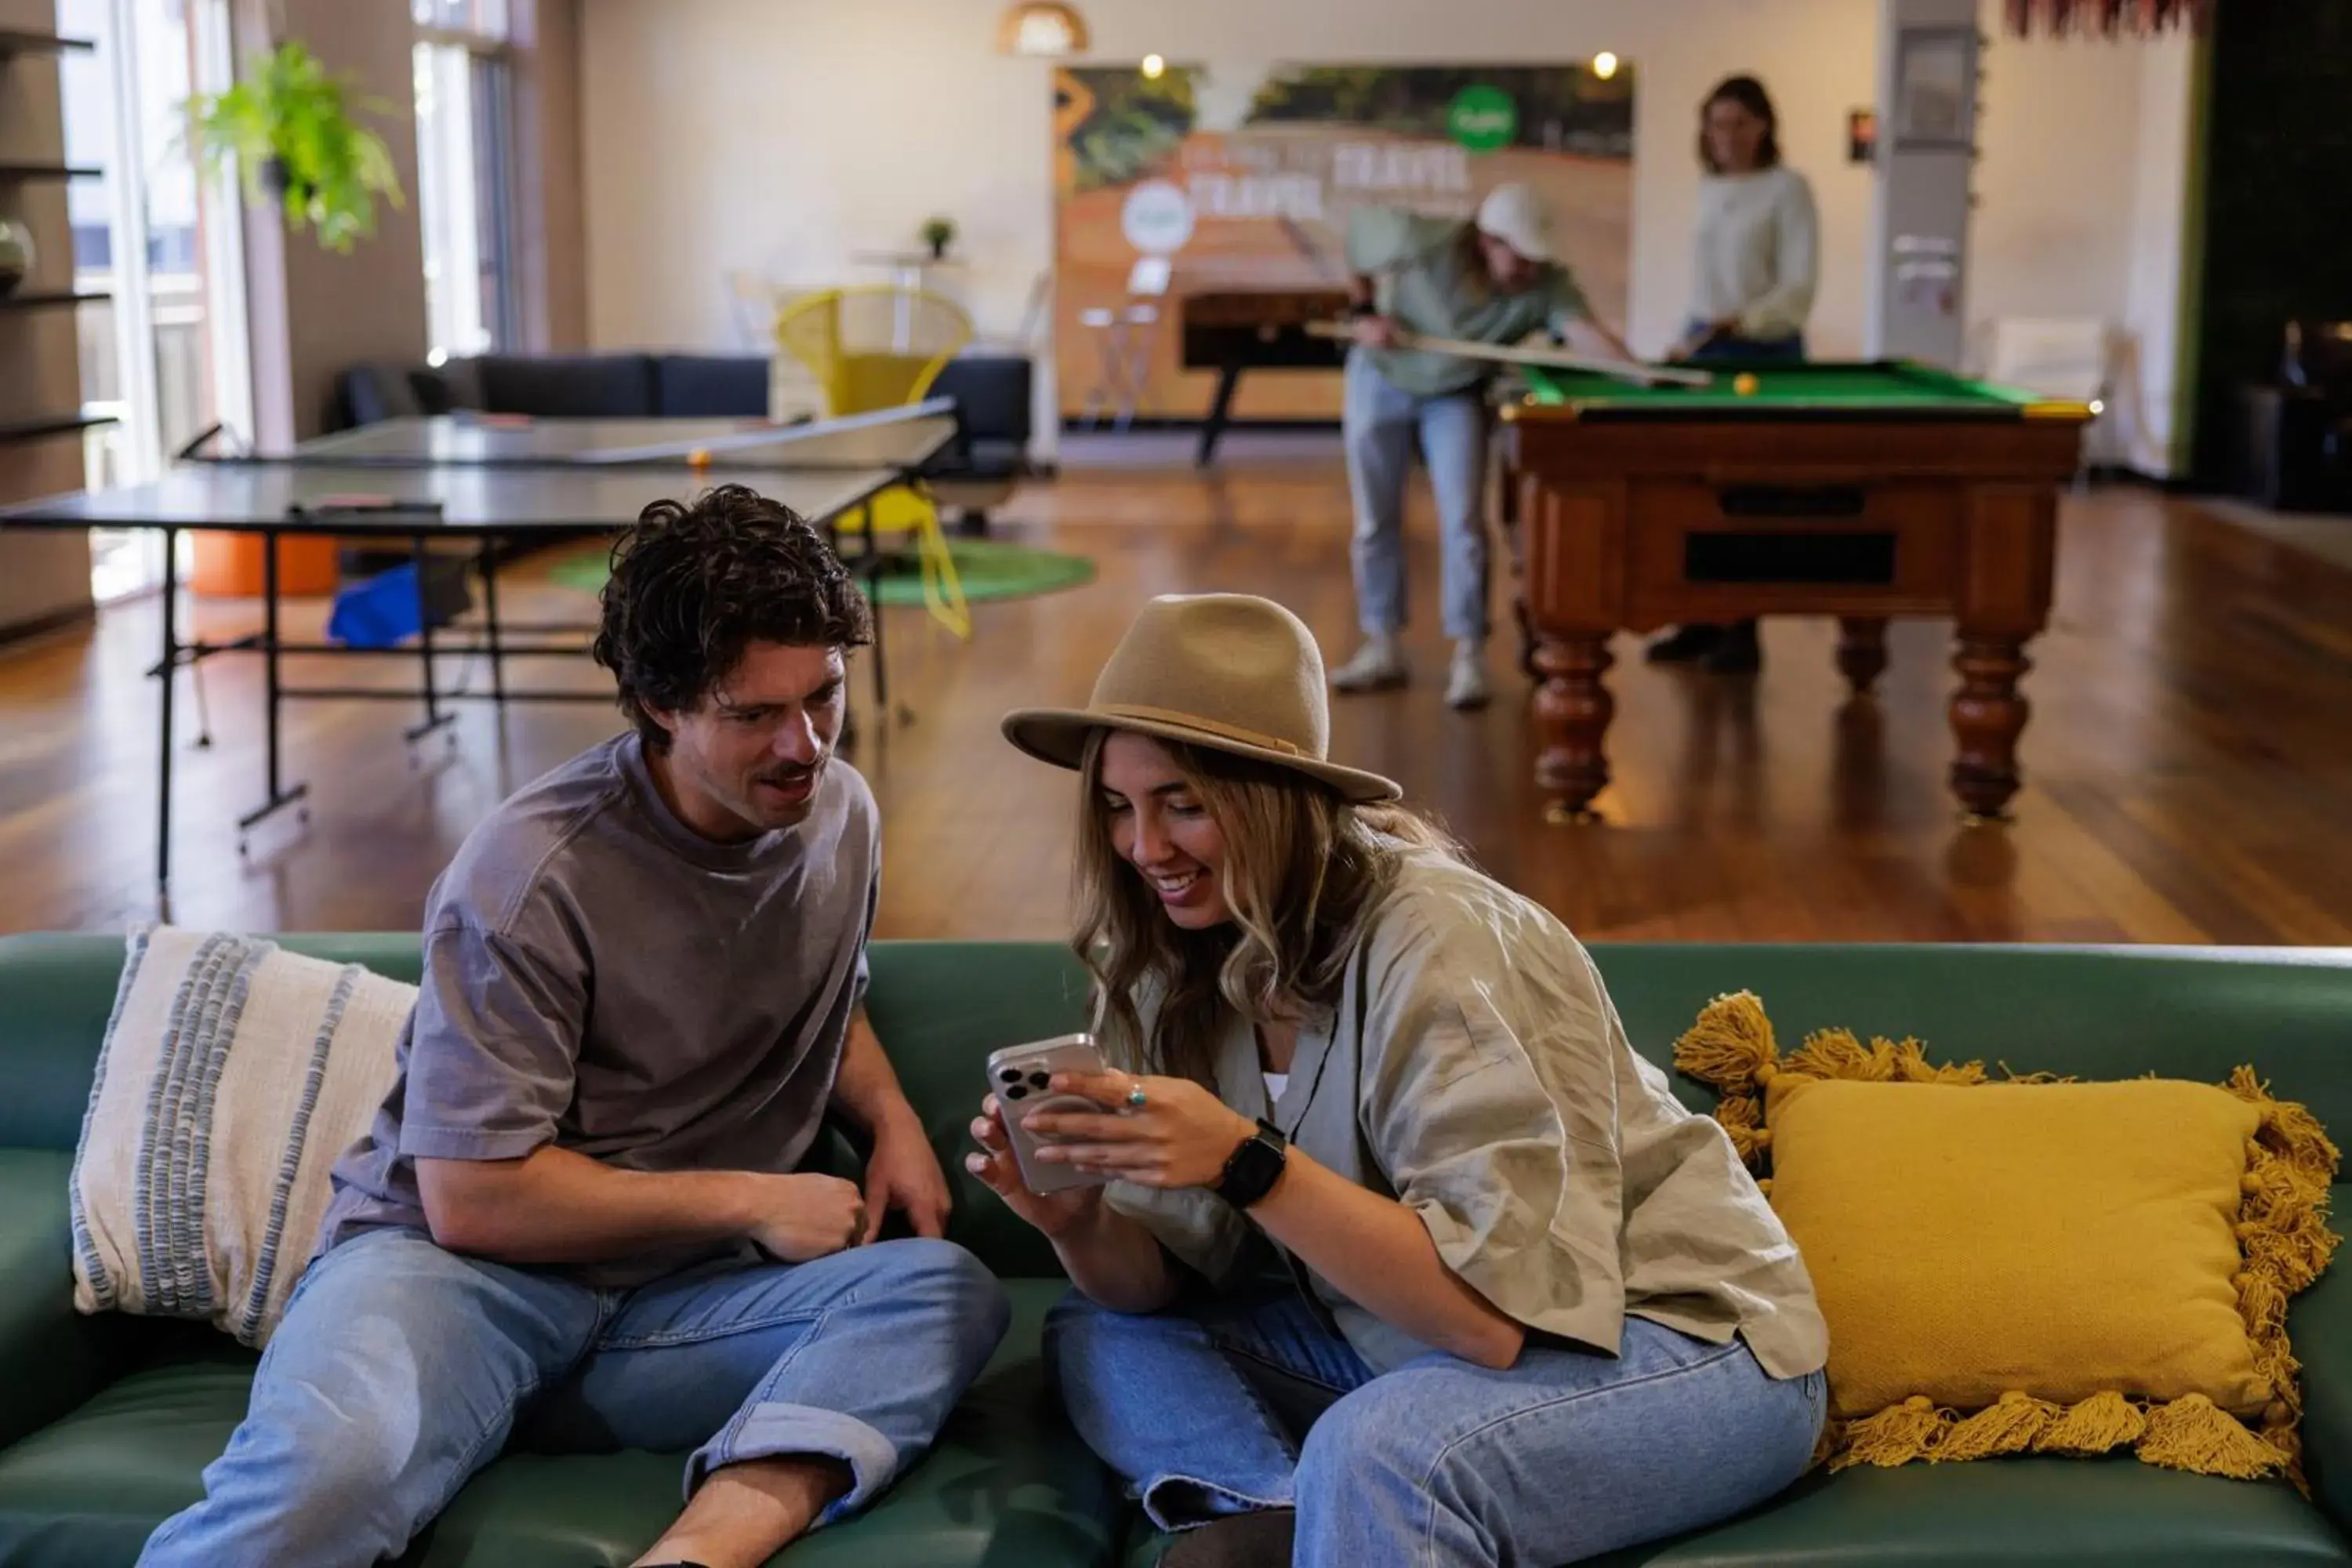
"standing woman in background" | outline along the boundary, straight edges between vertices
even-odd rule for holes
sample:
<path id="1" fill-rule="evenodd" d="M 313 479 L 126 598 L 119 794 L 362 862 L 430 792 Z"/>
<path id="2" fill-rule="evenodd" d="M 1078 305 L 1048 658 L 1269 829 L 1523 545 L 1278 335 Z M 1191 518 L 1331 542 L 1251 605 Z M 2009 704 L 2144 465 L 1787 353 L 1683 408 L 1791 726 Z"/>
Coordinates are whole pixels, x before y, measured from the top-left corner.
<path id="1" fill-rule="evenodd" d="M 1727 79 L 1702 104 L 1698 153 L 1705 171 L 1700 188 L 1689 323 L 1670 358 L 1702 361 L 1801 360 L 1818 279 L 1818 216 L 1808 180 L 1782 163 L 1775 108 L 1761 82 L 1745 75 Z M 1654 663 L 1704 659 L 1717 673 L 1750 673 L 1761 665 L 1755 620 L 1728 626 L 1687 625 L 1651 644 L 1646 656 Z"/>

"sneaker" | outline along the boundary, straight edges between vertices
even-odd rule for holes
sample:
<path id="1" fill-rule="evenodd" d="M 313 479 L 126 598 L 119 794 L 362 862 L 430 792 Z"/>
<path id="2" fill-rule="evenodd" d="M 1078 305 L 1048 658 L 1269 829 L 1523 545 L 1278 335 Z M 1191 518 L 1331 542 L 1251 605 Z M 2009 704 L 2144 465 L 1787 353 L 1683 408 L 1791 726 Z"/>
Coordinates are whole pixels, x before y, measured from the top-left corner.
<path id="1" fill-rule="evenodd" d="M 1491 699 L 1483 644 L 1465 642 L 1456 646 L 1444 700 L 1448 706 L 1459 711 L 1483 708 Z"/>
<path id="2" fill-rule="evenodd" d="M 1399 688 L 1406 684 L 1409 672 L 1401 650 L 1393 638 L 1375 637 L 1366 641 L 1355 655 L 1329 674 L 1328 683 L 1333 690 L 1342 693 L 1362 693 Z"/>
<path id="3" fill-rule="evenodd" d="M 1176 1536 L 1160 1559 L 1159 1568 L 1289 1568 L 1293 1554 L 1296 1512 L 1289 1509 L 1269 1509 L 1224 1517 Z"/>
<path id="4" fill-rule="evenodd" d="M 1723 638 L 1724 628 L 1711 624 L 1691 624 L 1679 626 L 1671 633 L 1653 640 L 1646 647 L 1644 657 L 1648 662 L 1660 664 L 1691 662 L 1710 657 Z"/>
<path id="5" fill-rule="evenodd" d="M 1706 663 L 1710 674 L 1751 674 L 1759 670 L 1761 662 L 1757 621 L 1749 619 L 1725 627 L 1716 647 L 1707 654 Z"/>

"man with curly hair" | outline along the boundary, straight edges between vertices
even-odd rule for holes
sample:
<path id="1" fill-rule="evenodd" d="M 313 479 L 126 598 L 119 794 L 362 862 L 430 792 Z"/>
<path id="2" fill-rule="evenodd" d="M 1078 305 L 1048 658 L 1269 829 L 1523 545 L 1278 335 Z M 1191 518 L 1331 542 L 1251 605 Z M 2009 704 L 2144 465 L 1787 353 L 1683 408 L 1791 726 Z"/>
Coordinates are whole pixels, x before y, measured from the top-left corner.
<path id="1" fill-rule="evenodd" d="M 394 1556 L 511 1437 L 539 1447 L 688 1451 L 685 1512 L 639 1562 L 752 1568 L 797 1534 L 862 1507 L 921 1452 L 1004 1332 L 1007 1306 L 992 1275 L 941 1237 L 950 1200 L 941 1170 L 860 1006 L 878 875 L 878 812 L 864 780 L 837 756 L 848 655 L 872 638 L 871 614 L 838 558 L 808 523 L 747 489 L 728 485 L 689 504 L 656 502 L 616 547 L 593 657 L 614 673 L 632 727 L 521 790 L 471 832 L 426 903 L 424 984 L 399 1050 L 399 1075 L 370 1132 L 341 1159 L 320 1247 L 257 1373 L 247 1417 L 205 1475 L 206 1498 L 158 1530 L 142 1563 L 368 1565 Z M 796 1170 L 830 1111 L 871 1138 L 864 1185 Z M 915 1237 L 876 1241 L 888 1210 L 904 1210 Z"/>

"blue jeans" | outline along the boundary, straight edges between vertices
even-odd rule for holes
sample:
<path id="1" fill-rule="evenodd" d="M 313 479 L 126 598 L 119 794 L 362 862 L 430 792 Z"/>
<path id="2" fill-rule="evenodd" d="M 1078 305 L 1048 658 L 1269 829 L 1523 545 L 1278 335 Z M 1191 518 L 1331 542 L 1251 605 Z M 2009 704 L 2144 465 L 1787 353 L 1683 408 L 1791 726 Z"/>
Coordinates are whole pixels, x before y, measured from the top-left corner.
<path id="1" fill-rule="evenodd" d="M 261 1359 L 246 1419 L 205 1474 L 205 1498 L 157 1530 L 141 1564 L 362 1566 L 394 1556 L 518 1431 L 534 1448 L 687 1452 L 686 1493 L 723 1465 L 780 1456 L 828 1456 L 851 1468 L 855 1484 L 817 1522 L 862 1507 L 922 1451 L 1005 1332 L 1009 1309 L 996 1279 L 962 1248 L 930 1239 L 895 1240 L 793 1266 L 709 1265 L 629 1290 L 594 1289 L 557 1274 L 455 1256 L 413 1230 L 384 1229 L 349 1239 L 312 1263 Z"/>
<path id="2" fill-rule="evenodd" d="M 1483 395 L 1475 390 L 1434 398 L 1404 392 L 1387 380 L 1361 351 L 1350 351 L 1345 373 L 1343 437 L 1354 509 L 1352 560 L 1360 628 L 1368 636 L 1394 636 L 1406 623 L 1406 571 L 1402 535 L 1405 488 L 1417 442 L 1429 473 L 1442 527 L 1442 624 L 1448 637 L 1484 640 L 1488 631 L 1488 546 L 1483 502 L 1488 422 Z"/>
<path id="3" fill-rule="evenodd" d="M 1161 1530 L 1180 1530 L 1253 1509 L 1296 1507 L 1296 1568 L 1454 1568 L 1499 1563 L 1559 1564 L 1713 1523 L 1772 1497 L 1808 1468 L 1825 1415 L 1823 1374 L 1780 1382 L 1766 1374 L 1741 1341 L 1717 1346 L 1629 1317 L 1618 1358 L 1532 1340 L 1513 1369 L 1496 1372 L 1437 1352 L 1377 1375 L 1290 1290 L 1136 1316 L 1116 1314 L 1074 1294 L 1048 1320 L 1047 1354 L 1073 1422 L 1099 1455 L 1136 1486 L 1146 1512 Z"/>

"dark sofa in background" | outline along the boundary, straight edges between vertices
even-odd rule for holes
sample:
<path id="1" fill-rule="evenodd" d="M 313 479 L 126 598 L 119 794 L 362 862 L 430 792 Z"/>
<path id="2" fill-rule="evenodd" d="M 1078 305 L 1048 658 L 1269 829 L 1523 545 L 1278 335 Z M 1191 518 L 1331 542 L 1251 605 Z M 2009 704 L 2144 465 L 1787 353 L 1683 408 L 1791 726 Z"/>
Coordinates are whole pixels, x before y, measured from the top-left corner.
<path id="1" fill-rule="evenodd" d="M 2237 390 L 2237 491 L 2268 509 L 2284 511 L 2352 511 L 2352 323 L 2296 321 L 2285 327 L 2279 372 L 2274 382 L 2242 384 Z"/>
<path id="2" fill-rule="evenodd" d="M 369 363 L 352 366 L 339 378 L 334 413 L 339 427 L 464 410 L 550 417 L 653 417 L 765 418 L 770 413 L 771 362 L 766 356 L 614 353 L 574 356 L 487 355 L 434 366 Z M 971 354 L 950 362 L 933 386 L 932 395 L 952 399 L 958 407 L 959 440 L 929 470 L 933 488 L 968 532 L 984 530 L 988 510 L 1002 503 L 1018 479 L 1031 474 L 1033 365 L 1025 356 Z"/>

